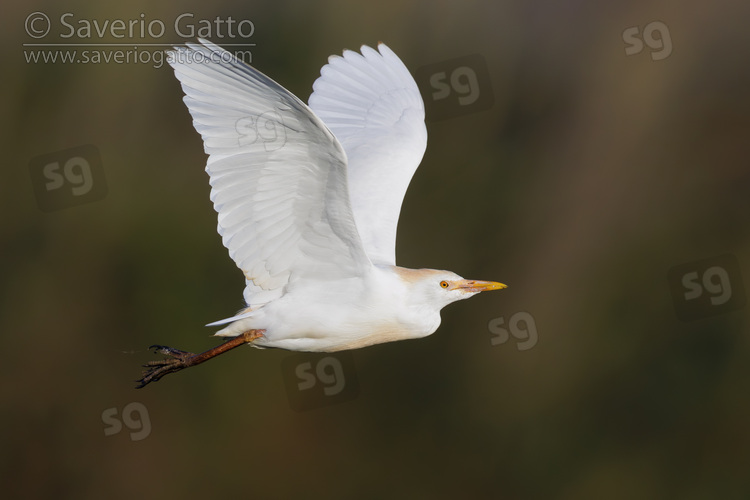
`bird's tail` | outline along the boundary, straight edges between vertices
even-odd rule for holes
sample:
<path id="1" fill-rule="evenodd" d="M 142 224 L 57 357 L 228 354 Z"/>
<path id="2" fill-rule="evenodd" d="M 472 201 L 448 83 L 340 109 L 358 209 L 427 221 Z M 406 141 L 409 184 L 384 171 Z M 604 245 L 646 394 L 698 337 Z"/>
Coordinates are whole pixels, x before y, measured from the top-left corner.
<path id="1" fill-rule="evenodd" d="M 233 322 L 250 317 L 256 311 L 249 307 L 239 311 L 235 316 L 217 321 L 204 325 L 206 326 L 217 326 L 222 325 Z"/>

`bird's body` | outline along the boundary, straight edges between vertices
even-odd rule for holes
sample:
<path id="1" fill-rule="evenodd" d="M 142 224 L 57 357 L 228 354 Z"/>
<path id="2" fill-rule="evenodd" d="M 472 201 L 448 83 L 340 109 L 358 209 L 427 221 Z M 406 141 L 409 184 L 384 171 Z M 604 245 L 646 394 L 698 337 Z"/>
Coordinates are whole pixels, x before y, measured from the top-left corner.
<path id="1" fill-rule="evenodd" d="M 300 351 L 329 352 L 363 347 L 378 343 L 422 337 L 432 334 L 440 324 L 439 309 L 415 299 L 415 280 L 433 276 L 436 285 L 444 278 L 457 279 L 456 275 L 445 271 L 415 270 L 392 266 L 373 266 L 365 276 L 331 282 L 308 282 L 290 290 L 283 296 L 259 308 L 249 317 L 234 322 L 216 335 L 234 337 L 249 329 L 261 329 L 266 331 L 263 338 L 252 343 L 258 347 L 274 347 Z"/>
<path id="2" fill-rule="evenodd" d="M 453 272 L 397 267 L 395 260 L 396 227 L 405 192 L 426 148 L 427 136 L 424 120 L 424 107 L 417 85 L 399 58 L 382 43 L 377 51 L 363 45 L 361 54 L 345 50 L 343 57 L 331 56 L 314 85 L 309 107 L 277 83 L 210 42 L 201 39 L 201 44 L 188 44 L 171 54 L 170 63 L 186 94 L 184 100 L 203 139 L 214 205 L 218 213 L 218 231 L 246 281 L 244 296 L 248 308 L 227 319 L 209 325 L 225 325 L 216 335 L 234 339 L 199 356 L 163 347 L 158 350 L 175 359 L 149 363 L 151 369 L 141 382 L 142 386 L 170 372 L 196 364 L 243 343 L 299 351 L 330 352 L 431 335 L 440 325 L 440 310 L 448 304 L 486 290 L 505 288 L 501 283 L 465 280 Z"/>

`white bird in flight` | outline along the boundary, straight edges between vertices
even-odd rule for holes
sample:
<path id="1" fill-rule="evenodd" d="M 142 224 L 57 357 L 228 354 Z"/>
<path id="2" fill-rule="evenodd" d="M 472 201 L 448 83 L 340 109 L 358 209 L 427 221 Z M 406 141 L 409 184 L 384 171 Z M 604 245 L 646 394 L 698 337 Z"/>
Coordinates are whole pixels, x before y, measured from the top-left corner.
<path id="1" fill-rule="evenodd" d="M 195 354 L 163 346 L 151 347 L 168 358 L 147 363 L 139 388 L 170 373 L 196 365 L 243 344 L 299 351 L 331 352 L 399 340 L 420 338 L 432 334 L 439 327 L 442 307 L 484 291 L 506 288 L 502 283 L 464 279 L 450 271 L 396 267 L 395 244 L 398 219 L 406 189 L 424 154 L 427 140 L 424 106 L 417 85 L 401 60 L 384 44 L 330 57 L 314 84 L 308 106 L 276 82 L 211 42 L 200 39 L 200 44 L 190 43 L 171 52 L 169 61 L 186 94 L 184 101 L 204 142 L 213 204 L 218 214 L 218 233 L 247 280 L 244 295 L 247 307 L 234 316 L 208 325 L 227 325 L 215 334 L 230 339 L 203 353 Z"/>

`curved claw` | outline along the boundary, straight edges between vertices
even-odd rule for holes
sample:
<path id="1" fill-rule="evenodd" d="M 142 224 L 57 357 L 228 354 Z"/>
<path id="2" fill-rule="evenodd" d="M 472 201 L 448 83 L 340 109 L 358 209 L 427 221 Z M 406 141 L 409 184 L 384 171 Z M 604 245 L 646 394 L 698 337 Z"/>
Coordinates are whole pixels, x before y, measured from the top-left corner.
<path id="1" fill-rule="evenodd" d="M 184 351 L 179 350 L 168 346 L 156 345 L 151 345 L 148 349 L 153 349 L 155 354 L 160 353 L 174 358 L 178 358 L 186 356 L 191 356 L 195 354 Z"/>

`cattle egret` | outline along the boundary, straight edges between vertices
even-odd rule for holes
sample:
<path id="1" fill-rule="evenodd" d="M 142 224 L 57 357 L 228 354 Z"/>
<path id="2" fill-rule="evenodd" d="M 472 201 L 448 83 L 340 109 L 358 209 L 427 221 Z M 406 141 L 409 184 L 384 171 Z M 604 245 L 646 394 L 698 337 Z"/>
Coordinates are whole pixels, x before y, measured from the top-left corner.
<path id="1" fill-rule="evenodd" d="M 506 288 L 501 282 L 466 280 L 452 272 L 428 269 L 411 269 L 395 266 L 395 245 L 398 217 L 407 187 L 424 154 L 427 140 L 424 106 L 417 86 L 403 62 L 382 42 L 376 50 L 362 45 L 361 53 L 345 50 L 342 56 L 331 56 L 314 85 L 308 106 L 279 84 L 213 43 L 202 40 L 175 49 L 169 59 L 186 95 L 184 101 L 204 142 L 213 204 L 218 214 L 218 230 L 229 253 L 245 276 L 244 300 L 248 306 L 232 317 L 207 325 L 227 325 L 215 334 L 230 340 L 198 355 L 163 346 L 151 347 L 168 358 L 147 363 L 139 388 L 170 373 L 201 363 L 245 343 L 260 348 L 274 347 L 295 351 L 328 352 L 359 348 L 380 343 L 428 336 L 438 329 L 442 307 L 485 291 Z"/>

